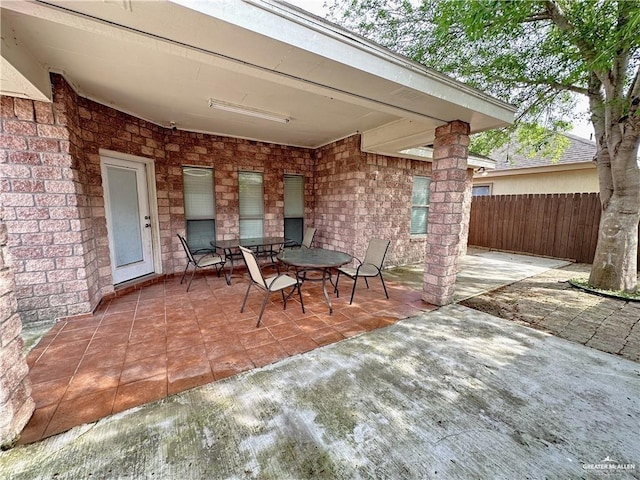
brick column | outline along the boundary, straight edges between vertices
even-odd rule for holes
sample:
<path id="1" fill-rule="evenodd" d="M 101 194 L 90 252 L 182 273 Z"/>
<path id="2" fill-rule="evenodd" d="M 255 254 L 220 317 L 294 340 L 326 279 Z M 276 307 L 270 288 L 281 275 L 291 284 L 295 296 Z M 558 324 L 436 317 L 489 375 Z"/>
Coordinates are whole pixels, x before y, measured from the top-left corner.
<path id="1" fill-rule="evenodd" d="M 7 447 L 13 444 L 33 413 L 35 405 L 31 397 L 31 384 L 28 377 L 28 367 L 23 354 L 23 341 L 20 335 L 22 324 L 17 311 L 17 303 L 13 292 L 14 288 L 13 272 L 9 267 L 7 260 L 7 235 L 4 220 L 0 217 L 0 447 Z"/>
<path id="2" fill-rule="evenodd" d="M 460 235 L 459 254 L 460 257 L 464 257 L 467 253 L 469 232 L 470 213 L 472 198 L 473 176 L 473 169 L 467 169 L 467 178 L 465 183 L 465 187 L 463 205 L 463 210 L 462 231 Z"/>
<path id="3" fill-rule="evenodd" d="M 445 305 L 453 302 L 461 238 L 465 230 L 463 226 L 464 218 L 465 192 L 467 180 L 467 160 L 469 140 L 469 124 L 459 121 L 455 121 L 436 129 L 433 156 L 431 190 L 425 258 L 423 293 L 422 298 L 427 302 L 437 305 Z"/>

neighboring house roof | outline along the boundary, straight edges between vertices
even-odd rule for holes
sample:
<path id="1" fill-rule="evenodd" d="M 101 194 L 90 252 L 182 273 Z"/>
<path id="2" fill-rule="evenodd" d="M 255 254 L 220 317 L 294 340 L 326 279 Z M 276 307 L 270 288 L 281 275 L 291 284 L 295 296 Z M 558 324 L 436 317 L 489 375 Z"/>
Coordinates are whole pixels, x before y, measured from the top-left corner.
<path id="1" fill-rule="evenodd" d="M 569 140 L 569 145 L 563 153 L 558 161 L 554 162 L 549 157 L 539 156 L 531 157 L 525 154 L 518 152 L 519 145 L 513 143 L 506 145 L 491 152 L 488 156 L 496 161 L 495 174 L 507 171 L 514 174 L 518 171 L 534 168 L 543 167 L 549 167 L 555 170 L 559 170 L 568 168 L 572 165 L 581 164 L 591 164 L 596 154 L 596 146 L 595 142 L 570 134 L 563 135 Z"/>
<path id="2" fill-rule="evenodd" d="M 515 108 L 286 3 L 269 0 L 221 0 L 214 2 L 168 1 L 72 2 L 64 1 L 32 2 L 4 0 L 0 4 L 3 35 L 0 90 L 2 94 L 49 102 L 50 96 L 49 71 L 61 73 L 79 95 L 165 127 L 295 146 L 315 148 L 358 132 L 362 134 L 363 150 L 395 156 L 404 149 L 433 143 L 435 129 L 457 119 L 470 124 L 472 133 L 506 126 L 512 122 Z"/>

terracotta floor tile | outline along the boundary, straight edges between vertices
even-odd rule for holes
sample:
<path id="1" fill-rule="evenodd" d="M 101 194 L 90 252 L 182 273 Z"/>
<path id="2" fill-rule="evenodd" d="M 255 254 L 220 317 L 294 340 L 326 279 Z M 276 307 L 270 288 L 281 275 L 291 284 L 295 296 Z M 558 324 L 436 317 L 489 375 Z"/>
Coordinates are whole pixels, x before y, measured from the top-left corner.
<path id="1" fill-rule="evenodd" d="M 166 325 L 166 318 L 164 314 L 154 315 L 135 319 L 133 325 L 133 332 L 137 329 L 158 328 L 164 329 Z"/>
<path id="2" fill-rule="evenodd" d="M 117 312 L 109 314 L 105 314 L 102 318 L 101 325 L 106 325 L 114 323 L 125 322 L 131 322 L 133 321 L 135 310 L 130 310 L 132 311 Z"/>
<path id="3" fill-rule="evenodd" d="M 328 345 L 344 339 L 345 338 L 342 334 L 331 327 L 325 327 L 327 328 L 317 330 L 309 334 L 310 338 L 320 346 Z"/>
<path id="4" fill-rule="evenodd" d="M 197 332 L 193 334 L 181 335 L 167 336 L 167 352 L 188 348 L 192 348 L 196 346 L 204 346 L 204 341 L 201 334 Z"/>
<path id="5" fill-rule="evenodd" d="M 37 385 L 32 384 L 32 397 L 35 403 L 36 409 L 43 408 L 52 405 L 57 405 L 60 401 L 65 393 L 69 383 L 72 377 L 64 377 L 66 378 L 55 379 L 35 384 Z"/>
<path id="6" fill-rule="evenodd" d="M 279 340 L 299 335 L 303 332 L 295 323 L 291 322 L 284 323 L 267 327 L 275 339 Z"/>
<path id="7" fill-rule="evenodd" d="M 260 367 L 274 362 L 288 356 L 288 354 L 278 342 L 274 342 L 268 344 L 246 350 L 248 356 L 256 367 Z"/>
<path id="8" fill-rule="evenodd" d="M 240 342 L 245 349 L 257 347 L 263 345 L 274 342 L 275 339 L 271 333 L 267 328 L 262 327 L 251 331 L 245 332 L 239 335 Z"/>
<path id="9" fill-rule="evenodd" d="M 307 335 L 300 335 L 280 340 L 279 343 L 286 352 L 290 355 L 294 355 L 306 352 L 314 349 L 318 347 L 318 344 L 314 341 Z"/>
<path id="10" fill-rule="evenodd" d="M 148 327 L 140 326 L 136 326 L 134 323 L 134 327 L 131 332 L 128 341 L 129 344 L 133 343 L 137 343 L 149 341 L 156 341 L 162 343 L 166 346 L 166 331 L 164 327 L 158 327 L 152 326 Z"/>
<path id="11" fill-rule="evenodd" d="M 62 399 L 63 402 L 76 398 L 91 394 L 100 391 L 114 388 L 118 386 L 122 370 L 120 365 L 101 367 L 94 369 L 81 371 L 77 372 L 71 380 Z"/>
<path id="12" fill-rule="evenodd" d="M 125 332 L 118 334 L 98 337 L 94 336 L 87 348 L 85 354 L 89 355 L 99 353 L 107 352 L 119 346 L 126 345 L 128 342 L 128 334 Z"/>
<path id="13" fill-rule="evenodd" d="M 335 312 L 330 314 L 320 285 L 307 282 L 302 289 L 306 311 L 303 315 L 298 299 L 290 299 L 285 311 L 280 296 L 272 294 L 259 327 L 255 326 L 263 297 L 261 291 L 252 291 L 244 314 L 239 311 L 247 286 L 247 279 L 244 271 L 235 273 L 231 287 L 214 275 L 197 276 L 190 291 L 175 278 L 128 292 L 101 305 L 94 315 L 55 324 L 28 356 L 34 397 L 39 407 L 24 431 L 23 442 L 29 442 L 140 404 L 213 381 L 218 380 L 370 330 L 391 324 L 402 318 L 434 307 L 421 301 L 421 295 L 389 284 L 391 299 L 387 301 L 373 283 L 371 290 L 359 285 L 353 305 L 348 304 L 350 289 L 346 282 L 341 299 L 330 292 Z"/>
<path id="14" fill-rule="evenodd" d="M 114 388 L 101 391 L 60 403 L 45 431 L 44 436 L 49 436 L 63 432 L 75 426 L 95 421 L 111 414 L 117 389 Z"/>
<path id="15" fill-rule="evenodd" d="M 199 352 L 195 354 L 190 351 L 179 357 L 175 357 L 168 360 L 167 371 L 168 393 L 173 394 L 200 385 L 212 382 L 214 380 L 212 368 L 208 359 L 204 352 Z"/>
<path id="16" fill-rule="evenodd" d="M 211 360 L 228 355 L 234 353 L 239 352 L 243 352 L 244 348 L 241 344 L 239 340 L 231 341 L 221 340 L 223 341 L 209 342 L 205 342 L 205 346 L 207 353 L 208 358 Z"/>
<path id="17" fill-rule="evenodd" d="M 115 413 L 137 406 L 152 402 L 167 397 L 167 379 L 165 374 L 143 379 L 136 382 L 120 385 L 117 390 L 113 408 L 113 413 Z"/>
<path id="18" fill-rule="evenodd" d="M 80 361 L 80 358 L 73 361 L 68 360 L 63 363 L 57 363 L 57 361 L 62 359 L 55 359 L 49 356 L 47 358 L 35 364 L 34 368 L 30 369 L 29 376 L 32 384 L 39 384 L 40 383 L 58 379 L 70 379 L 74 373 Z"/>
<path id="19" fill-rule="evenodd" d="M 249 357 L 245 350 L 241 352 L 236 352 L 216 359 L 210 362 L 213 373 L 216 380 L 222 379 L 242 372 L 254 368 L 255 366 Z"/>
<path id="20" fill-rule="evenodd" d="M 326 327 L 327 325 L 323 320 L 316 316 L 300 319 L 295 321 L 295 323 L 304 333 L 309 333 L 315 330 L 321 329 Z"/>
<path id="21" fill-rule="evenodd" d="M 348 338 L 365 332 L 367 330 L 355 321 L 348 321 L 343 323 L 339 324 L 333 326 L 333 328 L 340 332 L 345 338 Z"/>
<path id="22" fill-rule="evenodd" d="M 130 342 L 127 347 L 124 363 L 131 363 L 141 359 L 158 355 L 166 355 L 166 338 L 158 338 L 152 337 L 140 342 Z"/>
<path id="23" fill-rule="evenodd" d="M 37 441 L 44 437 L 46 429 L 50 422 L 58 405 L 56 402 L 55 404 L 42 408 L 36 408 L 28 423 L 22 431 L 18 442 L 19 446 Z"/>
<path id="24" fill-rule="evenodd" d="M 78 367 L 78 371 L 89 371 L 103 367 L 110 366 L 120 366 L 124 363 L 127 346 L 125 343 L 120 345 L 114 346 L 109 350 L 106 351 L 102 350 L 94 350 L 85 354 L 81 360 Z"/>
<path id="25" fill-rule="evenodd" d="M 142 358 L 126 363 L 122 366 L 121 375 L 119 381 L 120 384 L 126 384 L 136 382 L 146 378 L 155 377 L 159 375 L 165 375 L 166 377 L 168 361 L 165 353 Z"/>
<path id="26" fill-rule="evenodd" d="M 121 298 L 117 298 L 111 301 L 105 312 L 105 316 L 120 312 L 131 312 L 136 310 L 137 304 L 137 294 L 135 301 L 131 298 L 127 299 Z"/>

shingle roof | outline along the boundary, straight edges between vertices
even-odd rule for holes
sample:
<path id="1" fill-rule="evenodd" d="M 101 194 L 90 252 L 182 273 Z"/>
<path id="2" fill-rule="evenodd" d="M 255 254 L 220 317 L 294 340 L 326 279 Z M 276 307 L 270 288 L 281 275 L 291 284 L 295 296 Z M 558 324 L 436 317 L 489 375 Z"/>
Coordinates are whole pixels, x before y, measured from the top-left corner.
<path id="1" fill-rule="evenodd" d="M 517 152 L 519 145 L 512 143 L 490 152 L 489 157 L 496 161 L 496 170 L 504 170 L 548 166 L 556 164 L 565 164 L 585 162 L 591 162 L 595 156 L 596 150 L 596 146 L 595 142 L 576 136 L 569 134 L 563 135 L 568 138 L 570 142 L 569 146 L 564 152 L 559 160 L 554 163 L 547 157 L 537 156 L 532 158 Z"/>

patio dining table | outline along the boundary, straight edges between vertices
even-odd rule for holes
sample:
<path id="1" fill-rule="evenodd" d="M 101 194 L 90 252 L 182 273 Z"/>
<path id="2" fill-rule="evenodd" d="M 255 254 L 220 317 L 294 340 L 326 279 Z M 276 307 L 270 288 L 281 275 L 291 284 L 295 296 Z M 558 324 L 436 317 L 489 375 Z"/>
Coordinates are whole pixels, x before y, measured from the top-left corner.
<path id="1" fill-rule="evenodd" d="M 331 270 L 346 264 L 352 261 L 352 256 L 346 253 L 329 249 L 315 248 L 298 248 L 296 249 L 284 249 L 281 253 L 277 255 L 277 259 L 284 264 L 294 267 L 296 271 L 297 278 L 303 282 L 307 280 L 312 281 L 321 281 L 324 295 L 329 307 L 329 313 L 332 314 L 332 303 L 330 298 L 326 289 L 326 279 L 333 285 L 331 278 Z M 307 274 L 314 271 L 320 274 L 308 276 Z"/>
<path id="2" fill-rule="evenodd" d="M 240 258 L 241 254 L 238 247 L 241 246 L 251 249 L 259 256 L 266 256 L 271 257 L 272 263 L 276 263 L 274 258 L 284 245 L 291 241 L 285 237 L 275 237 L 236 238 L 227 240 L 214 240 L 210 241 L 211 246 L 217 250 L 222 250 L 224 254 L 225 260 L 229 262 L 230 268 L 228 273 L 224 273 L 227 285 L 231 285 L 231 277 L 233 272 L 234 262 L 234 258 Z"/>

